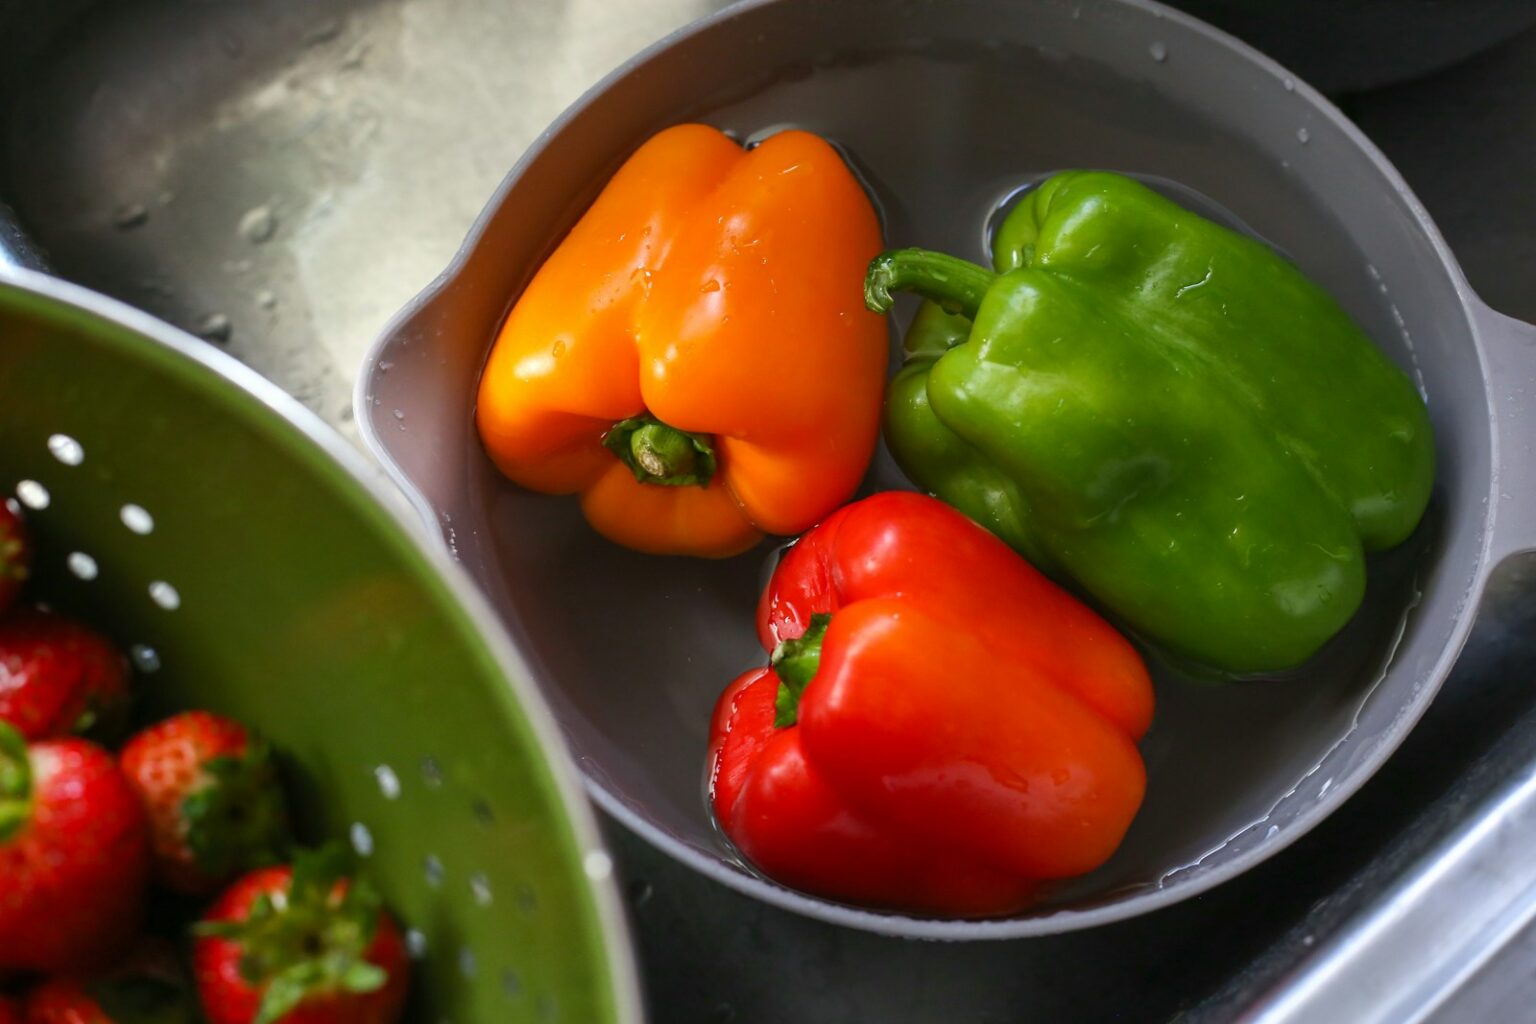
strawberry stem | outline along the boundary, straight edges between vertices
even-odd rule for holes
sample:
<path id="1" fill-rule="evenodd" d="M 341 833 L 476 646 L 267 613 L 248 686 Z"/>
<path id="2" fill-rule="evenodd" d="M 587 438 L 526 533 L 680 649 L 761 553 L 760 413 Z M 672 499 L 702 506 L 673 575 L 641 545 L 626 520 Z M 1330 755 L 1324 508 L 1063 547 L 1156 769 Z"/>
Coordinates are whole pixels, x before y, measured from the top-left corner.
<path id="1" fill-rule="evenodd" d="M 254 901 L 243 921 L 206 922 L 195 927 L 195 934 L 217 936 L 237 943 L 241 948 L 240 974 L 245 981 L 262 992 L 262 1002 L 253 1024 L 274 1024 L 313 996 L 343 992 L 362 994 L 380 989 L 389 981 L 386 971 L 366 959 L 383 912 L 382 897 L 364 881 L 346 878 L 349 858 L 341 844 L 331 843 L 317 851 L 301 851 L 295 858 L 287 893 L 263 894 Z"/>

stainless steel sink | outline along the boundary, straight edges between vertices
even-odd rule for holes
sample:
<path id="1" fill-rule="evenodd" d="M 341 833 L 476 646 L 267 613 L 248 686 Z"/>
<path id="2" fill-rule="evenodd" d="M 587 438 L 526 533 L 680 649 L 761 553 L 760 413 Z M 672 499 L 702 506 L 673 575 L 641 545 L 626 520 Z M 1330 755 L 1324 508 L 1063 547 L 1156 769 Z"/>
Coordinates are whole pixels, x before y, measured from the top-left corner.
<path id="1" fill-rule="evenodd" d="M 527 144 L 578 92 L 639 47 L 720 3 L 712 0 L 117 0 L 0 0 L 0 197 L 14 209 L 13 226 L 0 207 L 0 260 L 32 242 L 54 272 L 135 304 L 226 347 L 349 432 L 351 384 L 365 348 L 389 316 L 447 263 L 482 204 Z M 913 944 L 840 930 L 754 904 L 682 869 L 616 828 L 611 832 L 629 882 L 655 1020 L 667 1022 L 1129 1020 L 1167 1019 L 1288 1021 L 1505 1019 L 1528 1012 L 1536 870 L 1525 866 L 1536 830 L 1536 566 L 1507 572 L 1454 677 L 1404 748 L 1346 808 L 1274 862 L 1197 900 L 1136 921 L 1061 938 L 972 946 Z M 1486 298 L 1509 313 L 1536 321 L 1536 117 L 1536 34 L 1531 33 L 1430 80 L 1348 98 L 1348 110 L 1403 168 Z"/>

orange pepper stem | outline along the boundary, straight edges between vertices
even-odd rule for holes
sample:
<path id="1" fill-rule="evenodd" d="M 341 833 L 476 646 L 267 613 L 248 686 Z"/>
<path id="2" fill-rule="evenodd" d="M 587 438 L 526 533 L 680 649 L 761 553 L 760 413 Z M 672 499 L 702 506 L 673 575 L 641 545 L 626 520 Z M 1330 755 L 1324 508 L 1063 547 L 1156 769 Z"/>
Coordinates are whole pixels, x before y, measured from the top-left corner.
<path id="1" fill-rule="evenodd" d="M 696 486 L 707 487 L 717 468 L 717 460 L 708 436 L 683 431 L 662 422 L 649 414 L 618 421 L 605 435 L 602 443 L 630 468 L 639 482 L 667 486 Z"/>
<path id="2" fill-rule="evenodd" d="M 776 647 L 769 661 L 780 681 L 775 702 L 776 715 L 774 722 L 775 727 L 784 727 L 796 724 L 800 698 L 819 667 L 822 643 L 831 620 L 831 613 L 818 613 L 813 615 L 805 632 L 798 638 L 782 641 Z"/>
<path id="3" fill-rule="evenodd" d="M 978 265 L 946 254 L 913 248 L 886 251 L 873 259 L 868 268 L 865 283 L 865 304 L 870 311 L 880 314 L 889 312 L 894 302 L 892 291 L 913 291 L 938 303 L 946 312 L 974 319 L 983 297 L 996 279 L 996 274 Z"/>

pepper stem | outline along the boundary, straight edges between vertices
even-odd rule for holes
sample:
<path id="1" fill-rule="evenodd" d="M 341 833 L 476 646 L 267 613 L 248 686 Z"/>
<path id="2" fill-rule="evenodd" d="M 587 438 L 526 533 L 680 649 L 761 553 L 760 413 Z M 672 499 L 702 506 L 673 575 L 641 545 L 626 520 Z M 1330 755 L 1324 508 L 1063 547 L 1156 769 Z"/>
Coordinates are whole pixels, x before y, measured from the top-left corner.
<path id="1" fill-rule="evenodd" d="M 946 254 L 923 249 L 909 248 L 888 251 L 877 256 L 869 265 L 865 285 L 865 304 L 870 311 L 881 314 L 889 312 L 893 304 L 893 291 L 913 291 L 936 302 L 947 312 L 974 318 L 983 298 L 997 276 L 981 266 Z"/>
<path id="2" fill-rule="evenodd" d="M 662 422 L 648 414 L 619 421 L 604 435 L 602 443 L 629 467 L 639 482 L 667 486 L 695 485 L 706 488 L 717 469 L 717 460 L 708 436 L 683 431 Z"/>
<path id="3" fill-rule="evenodd" d="M 832 617 L 830 613 L 813 614 L 807 629 L 800 637 L 780 642 L 771 655 L 770 664 L 780 679 L 775 701 L 776 713 L 774 727 L 784 727 L 796 724 L 798 717 L 798 705 L 803 692 L 818 670 L 823 640 Z"/>
<path id="4" fill-rule="evenodd" d="M 31 814 L 32 774 L 27 742 L 20 732 L 4 722 L 0 722 L 0 842 L 4 842 L 23 827 Z"/>

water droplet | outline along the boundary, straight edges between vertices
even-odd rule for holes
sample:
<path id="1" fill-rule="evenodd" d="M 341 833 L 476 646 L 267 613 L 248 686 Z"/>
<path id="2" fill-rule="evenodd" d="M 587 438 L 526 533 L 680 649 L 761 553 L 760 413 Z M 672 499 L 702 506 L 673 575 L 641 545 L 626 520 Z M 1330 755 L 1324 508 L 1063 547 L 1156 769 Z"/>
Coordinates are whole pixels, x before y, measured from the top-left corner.
<path id="1" fill-rule="evenodd" d="M 154 581 L 149 585 L 148 592 L 152 601 L 163 609 L 170 611 L 176 610 L 180 604 L 180 596 L 175 587 L 166 581 Z"/>
<path id="2" fill-rule="evenodd" d="M 552 358 L 559 359 L 566 353 L 567 347 L 565 340 L 556 340 L 552 347 Z"/>
<path id="3" fill-rule="evenodd" d="M 135 203 L 119 207 L 114 216 L 113 223 L 120 230 L 130 230 L 144 225 L 149 220 L 149 211 L 143 204 Z"/>
<path id="4" fill-rule="evenodd" d="M 197 326 L 197 334 L 204 339 L 214 343 L 223 344 L 230 340 L 232 333 L 232 323 L 229 317 L 222 313 L 214 313 L 205 317 Z"/>
<path id="5" fill-rule="evenodd" d="M 460 948 L 458 959 L 459 970 L 465 978 L 474 978 L 477 968 L 476 959 L 472 950 L 468 946 Z"/>
<path id="6" fill-rule="evenodd" d="M 403 421 L 405 417 L 403 410 L 397 408 L 393 410 L 392 414 L 395 419 Z"/>
<path id="7" fill-rule="evenodd" d="M 84 458 L 83 446 L 73 438 L 64 434 L 52 434 L 47 441 L 47 446 L 50 453 L 61 463 L 68 466 L 79 466 Z"/>
<path id="8" fill-rule="evenodd" d="M 1283 78 L 1283 87 L 1286 92 L 1294 92 L 1296 87 L 1294 79 L 1290 77 Z"/>
<path id="9" fill-rule="evenodd" d="M 39 482 L 28 479 L 18 482 L 16 490 L 17 497 L 23 505 L 34 510 L 39 511 L 46 509 L 50 505 L 51 497 L 47 489 Z"/>
<path id="10" fill-rule="evenodd" d="M 1279 832 L 1279 825 L 1272 825 L 1266 830 L 1265 837 L 1266 840 L 1271 839 Z"/>
<path id="11" fill-rule="evenodd" d="M 428 885 L 433 888 L 441 887 L 445 874 L 445 868 L 439 857 L 434 854 L 428 854 L 425 858 L 423 864 L 424 877 Z"/>
<path id="12" fill-rule="evenodd" d="M 712 293 L 720 291 L 721 287 L 720 282 L 715 279 L 711 279 L 702 285 L 700 290 L 704 293 Z"/>
<path id="13" fill-rule="evenodd" d="M 267 242 L 275 235 L 278 225 L 278 218 L 268 205 L 260 205 L 249 210 L 243 215 L 239 223 L 239 233 L 254 245 Z"/>
<path id="14" fill-rule="evenodd" d="M 135 534 L 147 535 L 154 530 L 154 519 L 143 507 L 131 503 L 123 505 L 120 511 L 120 518 L 125 527 Z"/>
<path id="15" fill-rule="evenodd" d="M 1153 60 L 1160 63 L 1166 61 L 1168 54 L 1168 49 L 1166 45 L 1159 41 L 1155 41 L 1149 47 L 1149 54 Z"/>
<path id="16" fill-rule="evenodd" d="M 472 895 L 476 904 L 482 907 L 489 907 L 493 902 L 493 895 L 488 878 L 482 873 L 477 873 L 470 878 L 470 886 Z"/>
<path id="17" fill-rule="evenodd" d="M 98 566 L 94 558 L 86 553 L 77 551 L 68 555 L 66 561 L 68 567 L 72 574 L 82 580 L 94 580 L 98 574 Z"/>
<path id="18" fill-rule="evenodd" d="M 373 838 L 367 826 L 360 822 L 354 822 L 351 827 L 349 832 L 351 844 L 355 852 L 361 857 L 367 857 L 372 854 L 374 847 Z"/>
<path id="19" fill-rule="evenodd" d="M 401 786 L 397 775 L 389 765 L 379 765 L 374 770 L 375 778 L 382 794 L 388 800 L 393 800 L 398 798 L 401 792 Z"/>
<path id="20" fill-rule="evenodd" d="M 157 651 L 148 645 L 138 644 L 130 647 L 130 657 L 133 663 L 138 670 L 145 673 L 152 673 L 158 671 L 161 666 L 161 661 Z"/>
<path id="21" fill-rule="evenodd" d="M 648 903 L 654 897 L 654 889 L 651 884 L 643 880 L 634 880 L 628 888 L 628 895 L 632 906 L 638 909 Z"/>
<path id="22" fill-rule="evenodd" d="M 1308 144 L 1311 138 L 1309 130 L 1305 127 L 1300 127 L 1296 133 L 1296 137 L 1301 144 Z"/>
<path id="23" fill-rule="evenodd" d="M 273 291 L 264 289 L 258 292 L 256 296 L 256 301 L 259 306 L 264 309 L 273 309 L 277 304 L 277 296 Z"/>

